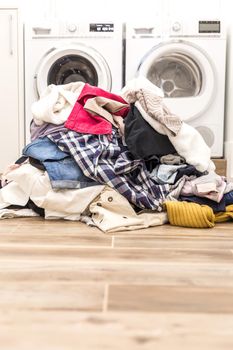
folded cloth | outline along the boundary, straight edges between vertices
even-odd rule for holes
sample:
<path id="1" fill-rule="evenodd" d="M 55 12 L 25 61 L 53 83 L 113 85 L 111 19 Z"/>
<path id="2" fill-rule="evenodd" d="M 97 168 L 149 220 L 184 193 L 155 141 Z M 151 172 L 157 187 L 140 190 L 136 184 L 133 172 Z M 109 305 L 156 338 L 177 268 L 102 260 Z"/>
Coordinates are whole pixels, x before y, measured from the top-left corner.
<path id="1" fill-rule="evenodd" d="M 87 100 L 83 108 L 91 114 L 101 116 L 107 120 L 116 127 L 118 127 L 118 123 L 117 125 L 115 118 L 114 120 L 114 115 L 115 113 L 119 113 L 121 110 L 125 110 L 125 108 L 129 109 L 129 105 L 127 103 L 123 103 L 118 101 L 115 101 L 105 97 L 97 96 Z"/>
<path id="2" fill-rule="evenodd" d="M 160 161 L 161 164 L 176 165 L 184 164 L 185 163 L 185 159 L 181 156 L 177 154 L 167 154 L 163 156 L 161 156 Z"/>
<path id="3" fill-rule="evenodd" d="M 0 219 L 7 219 L 23 217 L 32 217 L 39 216 L 39 214 L 38 214 L 31 209 L 11 209 L 5 208 L 0 210 Z"/>
<path id="4" fill-rule="evenodd" d="M 199 228 L 210 228 L 214 227 L 215 217 L 212 208 L 206 205 L 200 205 L 196 203 L 181 202 L 175 201 L 166 201 L 164 204 L 166 208 L 168 216 L 168 220 L 171 225 L 188 227 Z"/>
<path id="5" fill-rule="evenodd" d="M 214 171 L 210 171 L 208 174 L 200 176 L 195 179 L 187 180 L 184 185 L 181 191 L 181 195 L 185 195 L 188 196 L 193 194 L 197 196 L 202 197 L 208 198 L 217 202 L 220 202 L 224 194 L 224 193 L 226 186 L 226 182 L 224 177 L 217 175 Z"/>

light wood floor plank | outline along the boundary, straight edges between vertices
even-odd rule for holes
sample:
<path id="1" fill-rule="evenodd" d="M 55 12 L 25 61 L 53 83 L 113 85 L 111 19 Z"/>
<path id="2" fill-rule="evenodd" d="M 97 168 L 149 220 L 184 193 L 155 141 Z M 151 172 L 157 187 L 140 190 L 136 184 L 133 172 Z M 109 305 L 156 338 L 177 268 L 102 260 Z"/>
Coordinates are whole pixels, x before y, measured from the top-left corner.
<path id="1" fill-rule="evenodd" d="M 80 232 L 74 233 L 76 232 L 68 233 L 64 232 L 64 228 L 61 233 L 53 232 L 48 232 L 38 233 L 28 231 L 27 233 L 21 232 L 15 231 L 17 232 L 5 233 L 0 233 L 0 240 L 2 244 L 32 244 L 40 246 L 41 245 L 49 245 L 56 246 L 60 245 L 61 246 L 65 245 L 65 246 L 69 245 L 74 246 L 86 246 L 90 247 L 101 246 L 112 246 L 112 237 L 103 235 L 103 234 L 98 232 L 94 234 L 89 233 L 87 234 Z"/>
<path id="2" fill-rule="evenodd" d="M 69 245 L 65 245 L 61 246 L 55 245 L 19 244 L 14 243 L 10 244 L 0 244 L 0 256 L 2 260 L 4 256 L 6 259 L 15 258 L 21 259 L 42 260 L 73 260 L 106 261 L 107 264 L 110 261 L 144 261 L 159 262 L 163 261 L 172 262 L 203 262 L 233 263 L 233 252 L 229 249 L 195 249 L 169 248 L 165 249 L 155 248 L 116 248 L 112 249 L 111 247 L 76 247 Z"/>
<path id="3" fill-rule="evenodd" d="M 219 237 L 205 238 L 207 237 L 177 237 L 179 238 L 171 237 L 166 237 L 162 238 L 161 236 L 157 237 L 155 236 L 151 237 L 145 236 L 140 237 L 136 236 L 130 237 L 129 236 L 125 237 L 120 237 L 114 236 L 114 247 L 118 248 L 121 247 L 128 248 L 148 248 L 173 249 L 171 248 L 195 249 L 199 250 L 206 249 L 233 249 L 233 239 L 225 238 L 225 237 L 220 240 L 219 241 Z"/>
<path id="4" fill-rule="evenodd" d="M 0 347 L 4 350 L 116 350 L 120 349 L 133 350 L 176 350 L 180 349 L 199 350 L 233 350 L 233 223 L 218 224 L 212 229 L 194 229 L 175 227 L 165 225 L 143 230 L 106 234 L 97 229 L 78 222 L 56 221 L 47 221 L 41 218 L 4 220 L 0 221 Z"/>
<path id="5" fill-rule="evenodd" d="M 104 284 L 81 284 L 74 282 L 65 283 L 57 281 L 56 283 L 47 281 L 42 283 L 20 283 L 0 284 L 0 311 L 12 309 L 15 310 L 19 309 L 26 310 L 54 310 L 56 311 L 65 310 L 76 311 L 74 310 L 89 311 L 98 311 L 102 310 L 104 291 Z"/>
<path id="6" fill-rule="evenodd" d="M 137 285 L 110 285 L 109 290 L 109 299 L 108 310 L 113 311 L 137 311 L 160 312 L 167 312 L 208 313 L 233 313 L 233 288 L 222 288 L 216 287 L 212 288 L 194 287 L 153 286 Z"/>
<path id="7" fill-rule="evenodd" d="M 56 312 L 53 311 L 49 312 L 41 312 L 33 313 L 23 312 L 9 313 L 3 317 L 0 316 L 0 330 L 1 344 L 5 350 L 25 350 L 38 349 L 49 350 L 53 349 L 63 350 L 78 349 L 85 350 L 114 349 L 151 350 L 155 349 L 164 350 L 179 350 L 183 348 L 194 350 L 198 349 L 205 350 L 209 349 L 220 350 L 231 350 L 233 345 L 233 318 L 231 315 L 221 314 L 216 315 L 168 313 L 166 314 L 160 313 L 156 314 L 135 312 L 131 313 L 81 313 Z"/>
<path id="8" fill-rule="evenodd" d="M 59 281 L 70 282 L 75 281 L 83 283 L 101 282 L 115 284 L 136 284 L 178 286 L 206 286 L 233 287 L 233 264 L 199 263 L 176 263 L 160 262 L 156 263 L 150 262 L 108 262 L 108 263 L 96 261 L 92 262 L 84 261 L 80 262 L 74 261 L 44 261 L 18 260 L 0 260 L 0 283 L 21 282 L 32 282 L 43 283 L 49 281 Z"/>

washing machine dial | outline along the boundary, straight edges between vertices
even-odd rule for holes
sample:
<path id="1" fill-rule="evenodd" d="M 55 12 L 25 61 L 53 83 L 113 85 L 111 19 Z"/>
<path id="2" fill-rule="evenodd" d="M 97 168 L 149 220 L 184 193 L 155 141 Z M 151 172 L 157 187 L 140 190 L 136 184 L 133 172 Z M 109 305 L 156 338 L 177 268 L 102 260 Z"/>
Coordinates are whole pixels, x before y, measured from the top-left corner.
<path id="1" fill-rule="evenodd" d="M 172 31 L 175 32 L 179 32 L 181 29 L 181 24 L 178 22 L 174 22 L 172 26 Z"/>
<path id="2" fill-rule="evenodd" d="M 77 28 L 76 24 L 72 23 L 71 23 L 67 25 L 67 28 L 69 32 L 74 33 L 77 29 Z"/>

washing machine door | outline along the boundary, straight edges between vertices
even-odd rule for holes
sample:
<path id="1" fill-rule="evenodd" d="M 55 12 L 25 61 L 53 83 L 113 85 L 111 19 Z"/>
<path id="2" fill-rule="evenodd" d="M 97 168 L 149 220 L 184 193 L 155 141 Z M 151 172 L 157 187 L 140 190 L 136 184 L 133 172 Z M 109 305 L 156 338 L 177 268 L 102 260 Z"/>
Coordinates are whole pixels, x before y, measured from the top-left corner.
<path id="1" fill-rule="evenodd" d="M 206 52 L 195 44 L 183 40 L 166 42 L 154 47 L 144 56 L 138 68 L 138 74 L 144 76 L 157 86 L 163 90 L 165 98 L 164 102 L 171 111 L 183 120 L 189 121 L 195 119 L 205 111 L 214 99 L 215 91 L 215 69 Z"/>
<path id="2" fill-rule="evenodd" d="M 51 84 L 59 85 L 66 84 L 71 82 L 80 81 L 87 83 L 94 86 L 97 86 L 105 90 L 111 90 L 112 80 L 111 73 L 108 64 L 100 53 L 91 47 L 81 44 L 72 44 L 72 45 L 51 49 L 41 60 L 35 77 L 36 79 L 36 86 L 39 97 L 46 87 Z"/>

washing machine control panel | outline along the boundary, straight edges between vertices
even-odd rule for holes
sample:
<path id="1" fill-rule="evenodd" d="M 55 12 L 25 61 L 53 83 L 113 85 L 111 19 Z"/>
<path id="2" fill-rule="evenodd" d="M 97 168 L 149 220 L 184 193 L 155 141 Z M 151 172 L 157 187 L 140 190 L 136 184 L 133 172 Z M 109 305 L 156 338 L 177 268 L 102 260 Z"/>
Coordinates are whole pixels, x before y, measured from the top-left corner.
<path id="1" fill-rule="evenodd" d="M 224 35 L 223 25 L 221 21 L 219 20 L 205 20 L 191 19 L 188 21 L 183 19 L 177 18 L 172 18 L 169 24 L 169 30 L 168 32 L 171 37 L 195 37 L 193 36 L 200 37 L 219 37 L 223 35 Z"/>
<path id="2" fill-rule="evenodd" d="M 220 21 L 199 21 L 199 33 L 220 33 Z"/>
<path id="3" fill-rule="evenodd" d="M 114 32 L 114 24 L 112 23 L 90 23 L 89 28 L 90 32 Z"/>
<path id="4" fill-rule="evenodd" d="M 52 31 L 52 35 L 57 35 L 61 38 L 69 37 L 80 38 L 96 38 L 113 37 L 117 35 L 119 26 L 118 27 L 115 23 L 107 22 L 71 22 L 60 21 L 58 24 L 58 28 L 56 28 L 53 24 Z"/>

